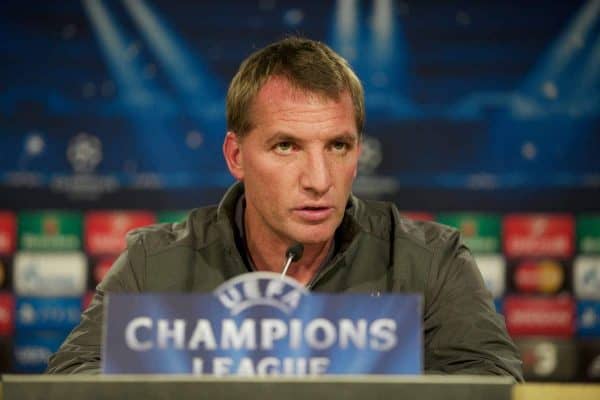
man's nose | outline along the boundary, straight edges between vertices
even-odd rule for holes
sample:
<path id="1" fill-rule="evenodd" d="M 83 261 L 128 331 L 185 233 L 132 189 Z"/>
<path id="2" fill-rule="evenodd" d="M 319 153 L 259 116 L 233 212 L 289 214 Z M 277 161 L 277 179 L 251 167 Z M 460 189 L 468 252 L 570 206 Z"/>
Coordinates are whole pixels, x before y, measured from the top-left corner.
<path id="1" fill-rule="evenodd" d="M 312 191 L 316 194 L 321 195 L 327 192 L 332 185 L 331 168 L 327 159 L 327 156 L 321 152 L 316 152 L 314 153 L 308 153 L 306 157 L 306 161 L 303 166 L 303 171 L 301 171 L 301 180 L 300 182 L 304 190 Z"/>

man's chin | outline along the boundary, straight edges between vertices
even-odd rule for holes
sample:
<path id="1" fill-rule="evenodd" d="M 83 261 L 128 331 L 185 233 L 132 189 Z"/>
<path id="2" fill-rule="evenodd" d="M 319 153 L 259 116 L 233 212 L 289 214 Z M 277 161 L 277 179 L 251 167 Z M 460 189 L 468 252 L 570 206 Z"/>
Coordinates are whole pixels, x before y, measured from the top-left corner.
<path id="1" fill-rule="evenodd" d="M 330 240 L 334 235 L 335 231 L 328 229 L 317 230 L 308 228 L 302 230 L 295 235 L 293 235 L 295 241 L 299 242 L 305 245 L 317 244 L 321 244 L 326 242 Z"/>

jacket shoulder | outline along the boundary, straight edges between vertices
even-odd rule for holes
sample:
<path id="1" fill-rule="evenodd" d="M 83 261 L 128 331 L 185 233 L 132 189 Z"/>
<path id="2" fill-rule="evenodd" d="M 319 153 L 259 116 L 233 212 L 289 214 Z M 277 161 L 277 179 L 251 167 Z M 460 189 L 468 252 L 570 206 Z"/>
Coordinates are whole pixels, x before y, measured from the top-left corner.
<path id="1" fill-rule="evenodd" d="M 391 234 L 395 240 L 400 240 L 407 241 L 423 249 L 434 252 L 442 248 L 452 244 L 457 244 L 460 239 L 460 235 L 457 229 L 431 221 L 425 221 L 413 220 L 403 215 L 394 203 L 384 201 L 358 200 L 361 204 L 362 212 L 358 212 L 363 216 L 358 218 L 361 225 L 365 230 L 387 236 Z"/>

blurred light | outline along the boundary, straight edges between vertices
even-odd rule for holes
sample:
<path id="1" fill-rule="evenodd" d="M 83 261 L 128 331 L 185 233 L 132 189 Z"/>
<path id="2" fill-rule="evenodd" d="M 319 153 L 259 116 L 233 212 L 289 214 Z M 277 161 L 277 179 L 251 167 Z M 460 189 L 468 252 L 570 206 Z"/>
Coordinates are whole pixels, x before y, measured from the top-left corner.
<path id="1" fill-rule="evenodd" d="M 28 156 L 36 156 L 43 152 L 45 146 L 45 142 L 43 138 L 40 134 L 36 133 L 32 133 L 26 137 L 25 142 L 25 151 Z"/>
<path id="2" fill-rule="evenodd" d="M 600 1 L 596 0 L 592 0 L 585 3 L 571 20 L 567 27 L 563 30 L 559 37 L 551 45 L 539 63 L 529 75 L 525 82 L 523 88 L 525 92 L 536 93 L 538 88 L 546 85 L 545 82 L 550 82 L 555 85 L 558 82 L 563 90 L 573 85 L 569 82 L 563 82 L 561 80 L 569 81 L 573 76 L 573 70 L 569 75 L 569 68 L 580 67 L 575 64 L 588 35 L 592 34 L 600 13 Z M 550 96 L 543 89 L 542 94 L 552 100 L 556 97 Z"/>
<path id="3" fill-rule="evenodd" d="M 107 60 L 119 85 L 119 90 L 125 101 L 131 105 L 140 106 L 147 105 L 152 102 L 152 95 L 142 83 L 137 70 L 130 60 L 131 49 L 132 44 L 127 45 L 123 34 L 118 28 L 115 22 L 110 15 L 108 10 L 102 1 L 84 0 L 83 5 L 89 17 L 95 32 L 98 36 L 100 45 L 105 54 Z"/>
<path id="4" fill-rule="evenodd" d="M 288 25 L 295 26 L 299 25 L 303 21 L 304 17 L 304 13 L 302 10 L 298 9 L 291 9 L 287 11 L 286 11 L 284 15 L 284 20 Z"/>
<path id="5" fill-rule="evenodd" d="M 186 144 L 190 149 L 194 150 L 198 148 L 203 144 L 204 140 L 203 135 L 197 131 L 189 131 L 186 137 Z"/>
<path id="6" fill-rule="evenodd" d="M 536 146 L 532 143 L 531 142 L 528 142 L 524 143 L 521 149 L 521 153 L 523 157 L 524 158 L 528 160 L 532 160 L 536 158 L 537 154 L 537 150 Z"/>
<path id="7" fill-rule="evenodd" d="M 569 43 L 572 47 L 574 49 L 579 49 L 583 47 L 585 42 L 580 34 L 573 34 L 573 35 L 569 37 Z"/>
<path id="8" fill-rule="evenodd" d="M 393 27 L 393 6 L 391 0 L 376 0 L 374 4 L 373 19 L 372 18 L 374 34 L 372 45 L 375 51 L 375 55 L 378 60 L 389 60 L 393 51 L 394 51 L 392 39 Z"/>
<path id="9" fill-rule="evenodd" d="M 334 32 L 333 47 L 344 57 L 350 61 L 352 61 L 356 58 L 358 54 L 356 46 L 357 42 L 357 31 L 358 27 L 357 16 L 357 0 L 338 0 L 336 3 L 335 20 L 334 25 Z"/>
<path id="10" fill-rule="evenodd" d="M 555 83 L 551 81 L 546 81 L 542 86 L 542 91 L 545 97 L 551 100 L 555 100 L 558 96 L 558 89 Z"/>

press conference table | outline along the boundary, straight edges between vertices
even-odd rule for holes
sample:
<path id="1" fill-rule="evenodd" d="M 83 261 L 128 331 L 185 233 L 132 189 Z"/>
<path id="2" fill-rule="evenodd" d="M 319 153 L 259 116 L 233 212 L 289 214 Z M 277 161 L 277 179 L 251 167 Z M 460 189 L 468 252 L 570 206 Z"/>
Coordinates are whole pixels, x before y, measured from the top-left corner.
<path id="1" fill-rule="evenodd" d="M 460 376 L 352 376 L 297 378 L 218 378 L 164 375 L 106 375 L 102 376 L 82 375 L 75 376 L 19 375 L 2 375 L 0 400 L 7 399 L 27 400 L 32 399 L 56 400 L 75 399 L 145 399 L 231 399 L 291 400 L 300 399 L 318 400 L 323 399 L 409 399 L 482 399 L 489 400 L 512 399 L 516 400 L 535 399 L 553 400 L 557 399 L 600 400 L 600 385 L 513 384 L 510 378 L 501 377 Z"/>

